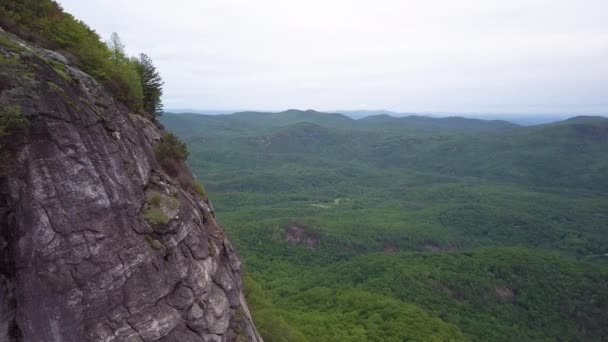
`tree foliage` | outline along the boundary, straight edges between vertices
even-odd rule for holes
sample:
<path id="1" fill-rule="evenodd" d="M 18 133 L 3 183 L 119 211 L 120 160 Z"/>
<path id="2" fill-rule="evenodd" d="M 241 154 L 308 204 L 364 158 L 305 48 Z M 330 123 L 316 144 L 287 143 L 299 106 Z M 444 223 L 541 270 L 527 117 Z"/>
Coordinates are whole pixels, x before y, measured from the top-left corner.
<path id="1" fill-rule="evenodd" d="M 129 58 L 126 54 L 124 45 L 117 34 L 113 34 L 108 44 L 104 43 L 98 34 L 85 24 L 64 11 L 54 0 L 0 0 L 0 25 L 6 30 L 46 48 L 56 50 L 64 54 L 72 63 L 98 80 L 121 102 L 125 104 L 132 112 L 140 112 L 145 110 L 143 89 L 138 69 L 139 61 Z"/>
<path id="2" fill-rule="evenodd" d="M 225 229 L 241 254 L 253 281 L 246 280 L 253 317 L 263 336 L 271 341 L 299 341 L 298 331 L 309 341 L 392 341 L 417 340 L 538 341 L 543 340 L 598 341 L 605 339 L 608 301 L 608 248 L 608 207 L 606 173 L 608 162 L 608 120 L 599 118 L 537 127 L 503 128 L 477 122 L 473 126 L 425 119 L 420 128 L 410 129 L 416 122 L 394 118 L 387 124 L 373 120 L 351 120 L 341 116 L 310 112 L 289 111 L 282 113 L 248 113 L 218 116 L 190 115 L 163 115 L 161 122 L 187 141 L 191 154 L 189 163 L 199 178 L 204 180 Z M 286 241 L 289 226 L 307 226 L 319 241 L 314 247 Z"/>
<path id="3" fill-rule="evenodd" d="M 143 110 L 143 90 L 141 86 L 140 76 L 137 71 L 137 61 L 128 57 L 125 51 L 125 47 L 117 33 L 113 33 L 110 40 L 107 44 L 110 52 L 110 62 L 108 76 L 105 82 L 106 87 L 116 96 L 118 100 L 125 104 L 133 111 L 139 111 Z"/>
<path id="4" fill-rule="evenodd" d="M 115 32 L 111 34 L 110 40 L 106 43 L 110 51 L 111 55 L 111 60 L 116 64 L 118 64 L 125 61 L 127 58 L 125 50 L 125 46 L 118 34 Z"/>
<path id="5" fill-rule="evenodd" d="M 161 99 L 163 92 L 162 87 L 164 83 L 159 73 L 153 63 L 152 59 L 145 54 L 141 53 L 139 59 L 136 63 L 143 93 L 143 105 L 146 112 L 161 116 L 163 109 L 163 105 Z"/>
<path id="6" fill-rule="evenodd" d="M 171 133 L 165 133 L 163 137 L 162 141 L 156 146 L 155 151 L 157 158 L 162 161 L 164 160 L 168 160 L 185 161 L 188 156 L 188 151 L 185 143 L 180 140 L 177 136 Z"/>

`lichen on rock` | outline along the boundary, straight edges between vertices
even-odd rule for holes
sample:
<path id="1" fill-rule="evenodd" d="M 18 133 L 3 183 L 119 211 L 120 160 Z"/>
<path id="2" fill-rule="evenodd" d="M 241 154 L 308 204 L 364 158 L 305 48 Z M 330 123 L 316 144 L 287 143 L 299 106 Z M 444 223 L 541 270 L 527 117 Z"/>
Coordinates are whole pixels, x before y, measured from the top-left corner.
<path id="1" fill-rule="evenodd" d="M 10 63 L 0 63 L 0 106 L 18 106 L 29 123 L 28 129 L 4 143 L 14 166 L 0 178 L 0 342 L 54 341 L 71 342 L 94 341 L 231 341 L 243 336 L 252 341 L 261 341 L 254 327 L 242 294 L 241 264 L 216 220 L 211 203 L 197 193 L 195 178 L 182 160 L 174 160 L 169 164 L 159 162 L 155 148 L 167 133 L 149 116 L 130 112 L 111 97 L 95 79 L 66 63 L 67 59 L 55 52 L 39 49 L 0 31 L 0 57 L 5 56 Z"/>

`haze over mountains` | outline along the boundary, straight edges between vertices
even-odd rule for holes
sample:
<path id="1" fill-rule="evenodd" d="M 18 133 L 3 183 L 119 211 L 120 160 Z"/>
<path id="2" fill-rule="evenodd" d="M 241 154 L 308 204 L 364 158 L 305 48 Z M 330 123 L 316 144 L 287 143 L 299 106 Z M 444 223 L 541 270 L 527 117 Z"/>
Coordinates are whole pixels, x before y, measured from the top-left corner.
<path id="1" fill-rule="evenodd" d="M 507 121 L 521 125 L 535 125 L 549 123 L 564 120 L 570 117 L 577 116 L 576 114 L 544 114 L 540 113 L 522 114 L 518 114 L 496 113 L 492 114 L 452 112 L 422 112 L 418 113 L 410 112 L 397 112 L 386 110 L 332 110 L 328 111 L 322 111 L 328 113 L 340 113 L 354 119 L 360 119 L 368 116 L 385 115 L 394 117 L 415 116 L 424 116 L 433 118 L 446 117 L 460 117 L 487 120 L 500 120 Z M 170 108 L 166 110 L 169 113 L 192 113 L 208 115 L 214 115 L 231 114 L 241 112 L 245 112 L 248 110 L 212 110 L 185 108 Z M 275 112 L 273 111 L 255 111 L 258 112 Z"/>

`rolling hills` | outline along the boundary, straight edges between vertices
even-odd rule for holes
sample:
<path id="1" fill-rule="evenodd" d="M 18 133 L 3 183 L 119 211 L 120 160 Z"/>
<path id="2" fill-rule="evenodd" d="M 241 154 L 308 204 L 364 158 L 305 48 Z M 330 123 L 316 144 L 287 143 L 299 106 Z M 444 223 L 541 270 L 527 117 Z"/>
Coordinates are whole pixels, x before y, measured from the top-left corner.
<path id="1" fill-rule="evenodd" d="M 257 326 L 267 341 L 391 341 L 414 340 L 602 340 L 608 338 L 606 308 L 608 304 L 608 200 L 608 119 L 600 117 L 576 117 L 557 123 L 524 127 L 505 122 L 455 118 L 392 117 L 378 116 L 355 120 L 339 114 L 292 110 L 280 113 L 242 113 L 212 116 L 183 114 L 162 116 L 162 123 L 188 142 L 191 167 L 204 183 L 221 214 L 220 219 L 241 252 L 248 271 L 249 296 Z"/>

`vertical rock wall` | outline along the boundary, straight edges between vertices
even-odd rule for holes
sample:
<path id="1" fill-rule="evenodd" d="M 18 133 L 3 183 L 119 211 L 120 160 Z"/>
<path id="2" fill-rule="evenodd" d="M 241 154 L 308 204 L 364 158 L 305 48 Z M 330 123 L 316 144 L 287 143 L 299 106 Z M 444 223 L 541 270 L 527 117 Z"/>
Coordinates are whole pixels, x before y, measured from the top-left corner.
<path id="1" fill-rule="evenodd" d="M 0 179 L 0 342 L 165 341 L 260 341 L 243 298 L 240 261 L 215 219 L 211 204 L 195 192 L 195 180 L 184 162 L 173 161 L 170 170 L 162 166 L 153 150 L 165 134 L 160 126 L 144 116 L 130 113 L 113 99 L 94 79 L 69 65 L 56 53 L 28 46 L 1 32 L 4 43 L 0 45 L 0 106 L 17 107 L 30 122 L 28 130 L 4 143 L 5 169 Z"/>

